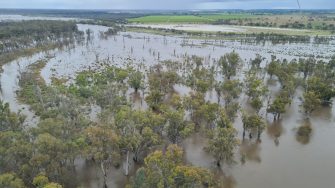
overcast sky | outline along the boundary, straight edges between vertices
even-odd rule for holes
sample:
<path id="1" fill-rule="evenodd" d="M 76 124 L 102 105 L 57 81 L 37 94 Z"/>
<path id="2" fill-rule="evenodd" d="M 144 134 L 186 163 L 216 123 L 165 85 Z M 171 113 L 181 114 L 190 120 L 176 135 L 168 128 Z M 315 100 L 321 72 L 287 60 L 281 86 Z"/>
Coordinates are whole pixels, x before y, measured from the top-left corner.
<path id="1" fill-rule="evenodd" d="M 35 8 L 39 9 L 43 8 L 54 9 L 297 9 L 298 7 L 297 0 L 0 0 L 0 8 Z M 301 8 L 306 9 L 335 9 L 335 0 L 300 0 Z"/>

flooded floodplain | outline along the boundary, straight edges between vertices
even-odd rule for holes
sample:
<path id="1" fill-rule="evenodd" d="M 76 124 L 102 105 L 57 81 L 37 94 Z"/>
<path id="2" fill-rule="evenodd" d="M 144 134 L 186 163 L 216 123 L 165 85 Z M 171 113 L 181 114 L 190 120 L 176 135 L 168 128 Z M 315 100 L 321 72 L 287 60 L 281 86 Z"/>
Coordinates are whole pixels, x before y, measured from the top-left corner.
<path id="1" fill-rule="evenodd" d="M 142 64 L 146 68 L 166 60 L 182 61 L 185 57 L 195 55 L 204 58 L 204 66 L 214 64 L 223 54 L 234 51 L 240 54 L 243 62 L 247 62 L 258 54 L 265 58 L 263 66 L 271 59 L 271 55 L 275 55 L 277 58 L 290 60 L 313 56 L 326 60 L 335 54 L 335 42 L 331 40 L 330 44 L 298 43 L 272 44 L 268 42 L 260 44 L 252 44 L 239 41 L 195 39 L 178 36 L 166 36 L 132 32 L 121 32 L 117 35 L 105 38 L 101 36 L 101 32 L 107 31 L 107 27 L 91 25 L 78 25 L 79 29 L 83 31 L 91 30 L 92 34 L 74 47 L 61 50 L 54 50 L 47 53 L 36 54 L 31 57 L 21 58 L 4 66 L 1 75 L 1 99 L 10 104 L 11 109 L 16 112 L 20 111 L 27 116 L 30 124 L 38 123 L 38 118 L 33 116 L 33 112 L 29 111 L 29 106 L 22 104 L 16 99 L 16 91 L 19 90 L 18 81 L 20 74 L 31 64 L 48 56 L 52 56 L 41 71 L 41 77 L 50 85 L 53 77 L 66 80 L 70 82 L 75 78 L 77 73 L 86 70 L 94 70 L 99 71 L 108 66 L 114 65 L 123 67 L 129 64 Z M 182 144 L 185 151 L 185 158 L 187 162 L 193 165 L 212 169 L 218 177 L 224 179 L 228 187 L 245 188 L 252 188 L 269 187 L 273 188 L 290 187 L 298 188 L 315 187 L 332 187 L 334 182 L 334 174 L 335 164 L 333 160 L 335 156 L 335 150 L 333 146 L 335 131 L 335 107 L 324 107 L 307 120 L 301 110 L 301 104 L 302 92 L 297 91 L 292 103 L 280 121 L 273 123 L 271 115 L 261 114 L 267 121 L 266 129 L 262 135 L 260 141 L 242 139 L 243 126 L 240 113 L 233 126 L 238 130 L 238 137 L 241 143 L 236 152 L 236 164 L 229 166 L 224 166 L 219 169 L 215 165 L 213 157 L 204 151 L 207 141 L 204 135 L 197 133 L 186 139 Z M 84 186 L 91 187 L 98 187 L 102 185 L 95 170 L 78 161 L 78 168 L 80 176 L 88 182 L 84 182 Z M 123 169 L 111 169 L 108 179 L 108 184 L 112 187 L 123 187 L 127 177 L 123 175 Z M 311 137 L 304 141 L 300 141 L 296 136 L 297 129 L 304 123 L 309 123 L 313 129 Z M 181 94 L 187 94 L 189 91 L 187 87 L 175 86 L 175 90 Z M 212 92 L 208 92 L 206 99 L 215 101 L 217 97 Z M 248 97 L 242 96 L 240 100 L 245 102 Z M 272 88 L 276 90 L 279 86 L 275 84 Z"/>
<path id="2" fill-rule="evenodd" d="M 282 33 L 289 32 L 287 33 L 297 34 L 301 33 L 306 34 L 313 34 L 312 30 L 293 29 L 287 28 L 281 28 L 259 27 L 247 26 L 225 25 L 221 25 L 199 24 L 173 24 L 169 23 L 167 24 L 131 24 L 128 26 L 133 27 L 141 28 L 160 29 L 164 29 L 181 31 L 198 32 L 217 32 L 238 33 L 243 33 L 264 32 L 269 32 Z"/>

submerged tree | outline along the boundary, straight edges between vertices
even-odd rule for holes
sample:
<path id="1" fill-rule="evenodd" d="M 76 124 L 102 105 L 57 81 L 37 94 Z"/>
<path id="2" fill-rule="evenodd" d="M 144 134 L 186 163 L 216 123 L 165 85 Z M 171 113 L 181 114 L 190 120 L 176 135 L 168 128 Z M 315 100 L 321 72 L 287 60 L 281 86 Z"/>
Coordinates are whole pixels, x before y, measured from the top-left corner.
<path id="1" fill-rule="evenodd" d="M 303 96 L 304 100 L 303 103 L 303 107 L 305 111 L 306 114 L 309 115 L 321 105 L 321 100 L 319 99 L 319 95 L 312 91 L 307 91 L 309 92 L 305 92 Z"/>
<path id="2" fill-rule="evenodd" d="M 135 89 L 135 93 L 137 93 L 139 88 L 140 90 L 143 86 L 143 74 L 141 72 L 137 71 L 135 72 L 130 73 L 130 74 L 129 78 L 128 83 L 130 86 L 131 87 Z"/>
<path id="3" fill-rule="evenodd" d="M 233 52 L 226 54 L 222 57 L 219 60 L 219 65 L 221 66 L 221 70 L 223 74 L 228 80 L 232 78 L 231 77 L 236 75 L 237 69 L 241 60 L 239 54 L 234 51 Z"/>
<path id="4" fill-rule="evenodd" d="M 168 123 L 166 127 L 166 132 L 167 136 L 172 143 L 175 144 L 180 143 L 182 140 L 184 138 L 192 133 L 194 129 L 194 124 L 190 122 L 186 122 L 184 119 L 184 113 L 181 111 L 168 111 L 166 117 L 167 117 L 167 121 Z"/>
<path id="5" fill-rule="evenodd" d="M 234 152 L 236 147 L 238 143 L 236 136 L 237 133 L 235 129 L 231 127 L 229 127 L 223 128 L 219 127 L 212 131 L 211 130 L 209 137 L 210 137 L 208 146 L 205 149 L 215 157 L 216 163 L 218 167 L 221 166 L 221 163 L 231 164 L 234 163 Z"/>
<path id="6" fill-rule="evenodd" d="M 251 106 L 256 110 L 257 114 L 263 106 L 263 98 L 268 91 L 267 87 L 266 87 L 261 79 L 257 78 L 256 74 L 253 72 L 249 72 L 247 75 L 245 80 L 246 84 L 246 89 L 247 89 L 246 93 L 249 97 Z"/>
<path id="7" fill-rule="evenodd" d="M 322 79 L 318 77 L 312 76 L 314 77 L 309 77 L 306 84 L 306 91 L 308 92 L 312 92 L 317 95 L 319 99 L 322 104 L 331 104 L 331 100 L 335 95 L 335 91 L 333 87 L 332 88 L 332 83 L 327 82 L 327 81 Z"/>
<path id="8" fill-rule="evenodd" d="M 278 70 L 278 69 L 280 65 L 279 66 L 279 62 L 280 61 L 276 60 L 276 57 L 272 57 L 272 59 L 270 63 L 268 64 L 266 68 L 267 72 L 270 76 L 271 79 L 273 75 L 275 75 Z"/>
<path id="9" fill-rule="evenodd" d="M 157 187 L 161 188 L 168 187 L 211 187 L 215 185 L 212 176 L 210 172 L 204 169 L 197 167 L 190 166 L 183 164 L 183 150 L 176 145 L 171 145 L 164 151 L 155 151 L 145 158 L 145 164 L 143 168 L 138 169 L 136 174 L 130 185 L 127 187 L 136 188 Z"/>
<path id="10" fill-rule="evenodd" d="M 104 188 L 107 188 L 107 171 L 110 166 L 110 164 L 114 164 L 114 166 L 118 166 L 120 162 L 120 158 L 119 143 L 120 138 L 116 132 L 111 128 L 102 124 L 101 126 L 88 127 L 85 131 L 87 146 L 85 153 L 86 153 L 87 158 L 90 158 L 97 163 L 100 167 L 101 171 L 103 175 Z"/>
<path id="11" fill-rule="evenodd" d="M 261 134 L 265 127 L 265 124 L 260 116 L 255 114 L 256 115 L 251 115 L 243 114 L 242 118 L 243 126 L 243 140 L 245 136 L 245 132 L 248 131 L 249 133 L 249 137 L 251 140 L 252 136 L 252 132 L 255 131 L 257 132 L 257 140 L 261 140 L 260 139 Z"/>
<path id="12" fill-rule="evenodd" d="M 305 79 L 314 72 L 315 67 L 317 62 L 316 61 L 314 58 L 309 58 L 307 59 L 300 59 L 299 62 L 299 70 L 303 73 L 304 77 L 304 79 Z"/>
<path id="13" fill-rule="evenodd" d="M 285 113 L 286 101 L 281 98 L 282 97 L 278 97 L 273 101 L 272 105 L 271 103 L 267 110 L 268 113 L 272 113 L 274 117 L 274 121 L 275 120 L 279 119 L 282 113 Z"/>
<path id="14" fill-rule="evenodd" d="M 163 103 L 164 98 L 164 94 L 161 91 L 157 90 L 151 90 L 147 96 L 146 96 L 145 100 L 148 104 L 150 108 L 154 111 L 159 111 L 160 107 Z"/>
<path id="15" fill-rule="evenodd" d="M 256 55 L 255 59 L 251 60 L 251 65 L 256 68 L 260 68 L 260 66 L 262 62 L 265 58 L 263 58 L 260 54 L 256 54 Z"/>
<path id="16" fill-rule="evenodd" d="M 227 80 L 223 83 L 222 87 L 222 91 L 226 106 L 230 105 L 230 103 L 239 98 L 239 97 L 242 92 L 242 88 L 243 84 L 238 80 Z"/>

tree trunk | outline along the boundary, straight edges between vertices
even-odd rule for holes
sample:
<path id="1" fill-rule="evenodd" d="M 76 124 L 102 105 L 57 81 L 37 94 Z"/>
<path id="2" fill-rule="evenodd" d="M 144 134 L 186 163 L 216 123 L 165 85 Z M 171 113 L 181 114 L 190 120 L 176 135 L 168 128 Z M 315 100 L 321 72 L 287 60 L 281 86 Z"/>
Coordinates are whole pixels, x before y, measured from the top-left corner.
<path id="1" fill-rule="evenodd" d="M 217 166 L 220 167 L 221 167 L 220 160 L 217 160 Z"/>
<path id="2" fill-rule="evenodd" d="M 243 129 L 243 141 L 245 138 L 245 129 Z"/>
<path id="3" fill-rule="evenodd" d="M 136 164 L 138 161 L 138 156 L 137 151 L 135 154 L 134 152 L 133 160 Z"/>
<path id="4" fill-rule="evenodd" d="M 76 172 L 75 163 L 75 158 L 70 159 L 71 163 L 70 161 L 71 164 L 72 170 L 74 172 Z"/>
<path id="5" fill-rule="evenodd" d="M 103 185 L 104 183 L 103 187 L 105 188 L 108 188 L 107 183 L 107 173 L 105 169 L 104 163 L 102 162 L 101 161 L 100 165 L 103 175 Z"/>
<path id="6" fill-rule="evenodd" d="M 126 162 L 125 167 L 125 175 L 128 176 L 129 174 L 129 150 L 127 150 Z"/>

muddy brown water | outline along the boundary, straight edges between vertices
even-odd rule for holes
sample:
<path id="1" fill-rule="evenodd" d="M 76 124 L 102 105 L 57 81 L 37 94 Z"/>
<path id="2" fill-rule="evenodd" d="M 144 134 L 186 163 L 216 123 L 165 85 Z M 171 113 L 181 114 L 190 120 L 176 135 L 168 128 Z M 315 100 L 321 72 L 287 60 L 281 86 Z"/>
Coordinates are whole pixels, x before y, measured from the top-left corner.
<path id="1" fill-rule="evenodd" d="M 309 120 L 313 129 L 311 137 L 303 142 L 296 139 L 296 130 L 306 121 L 306 117 L 300 112 L 301 92 L 297 91 L 294 101 L 280 121 L 273 123 L 271 114 L 267 116 L 263 113 L 268 122 L 267 128 L 262 134 L 260 143 L 247 139 L 241 142 L 241 146 L 236 150 L 236 164 L 218 169 L 213 162 L 215 160 L 203 150 L 207 140 L 203 135 L 195 134 L 185 140 L 182 144 L 185 150 L 185 157 L 188 163 L 197 166 L 209 168 L 215 172 L 218 178 L 222 178 L 228 187 L 245 188 L 252 188 L 269 187 L 273 188 L 292 187 L 296 188 L 333 187 L 335 177 L 334 175 L 335 165 L 333 161 L 335 157 L 334 137 L 335 133 L 335 107 L 324 107 L 318 110 Z M 280 58 L 292 59 L 312 55 L 320 55 L 327 59 L 335 53 L 334 43 L 327 45 L 301 44 L 269 45 L 254 45 L 228 41 L 221 42 L 217 41 L 194 40 L 171 36 L 167 37 L 156 35 L 126 32 L 104 39 L 99 38 L 99 31 L 106 31 L 107 27 L 88 25 L 78 25 L 81 30 L 91 29 L 94 34 L 93 40 L 78 44 L 76 48 L 49 52 L 55 55 L 55 58 L 50 59 L 41 74 L 48 84 L 52 77 L 65 78 L 74 78 L 77 72 L 88 69 L 99 70 L 104 66 L 96 62 L 97 59 L 102 60 L 110 59 L 108 63 L 123 66 L 128 62 L 139 64 L 152 65 L 166 59 L 181 60 L 185 54 L 209 57 L 209 61 L 233 50 L 237 51 L 243 59 L 248 60 L 258 53 L 269 59 L 272 54 Z M 3 66 L 3 71 L 0 78 L 2 91 L 1 99 L 10 104 L 11 110 L 16 111 L 22 110 L 22 113 L 31 118 L 28 123 L 33 124 L 37 122 L 33 112 L 29 110 L 29 106 L 19 103 L 16 98 L 16 92 L 19 88 L 18 81 L 21 72 L 25 70 L 28 65 L 46 56 L 45 52 L 33 56 L 19 59 Z M 78 175 L 84 187 L 101 187 L 102 183 L 99 169 L 78 159 L 77 166 Z M 111 187 L 123 187 L 128 178 L 124 176 L 122 168 L 118 169 L 110 168 L 108 184 Z M 233 124 L 238 131 L 238 137 L 242 140 L 242 126 L 241 119 L 239 116 Z M 175 90 L 182 95 L 186 95 L 190 90 L 184 86 L 176 85 Z M 208 93 L 206 99 L 216 101 L 216 95 Z M 146 108 L 145 104 L 135 103 L 134 108 Z M 241 100 L 244 104 L 247 99 L 243 95 Z M 91 117 L 96 119 L 96 114 L 92 113 Z M 99 111 L 96 106 L 94 111 Z M 272 90 L 276 91 L 276 85 Z"/>
<path id="2" fill-rule="evenodd" d="M 269 187 L 273 188 L 292 187 L 296 188 L 333 187 L 334 174 L 332 173 L 335 168 L 335 164 L 332 161 L 335 155 L 334 147 L 331 144 L 334 139 L 335 129 L 335 118 L 334 116 L 335 108 L 325 107 L 321 109 L 309 119 L 313 131 L 308 143 L 301 143 L 296 138 L 296 131 L 304 122 L 306 118 L 300 111 L 300 100 L 297 96 L 280 121 L 276 122 L 272 122 L 272 116 L 269 114 L 267 126 L 261 137 L 261 144 L 253 140 L 251 141 L 247 139 L 241 142 L 241 146 L 236 153 L 236 158 L 237 164 L 228 167 L 224 166 L 222 170 L 229 181 L 233 182 L 230 187 L 252 188 Z M 212 157 L 202 149 L 205 145 L 206 139 L 200 135 L 195 135 L 185 140 L 184 144 L 188 161 L 194 165 L 214 169 L 216 168 Z M 243 131 L 241 119 L 239 116 L 234 124 L 238 131 L 238 136 L 242 141 L 242 133 Z"/>

